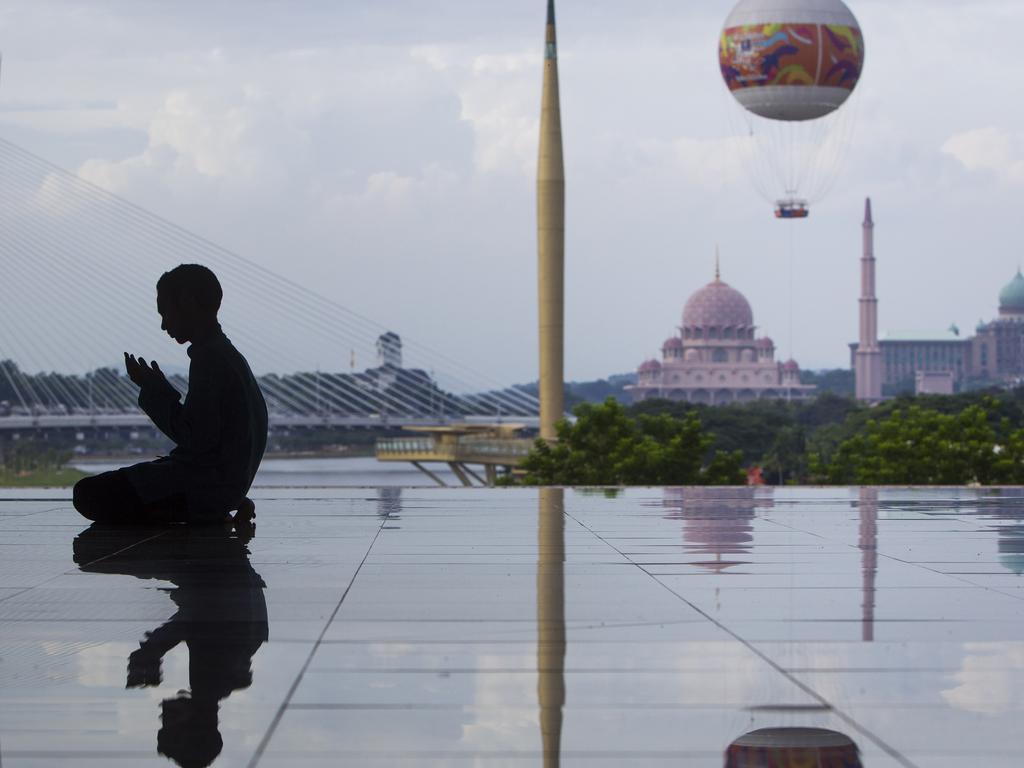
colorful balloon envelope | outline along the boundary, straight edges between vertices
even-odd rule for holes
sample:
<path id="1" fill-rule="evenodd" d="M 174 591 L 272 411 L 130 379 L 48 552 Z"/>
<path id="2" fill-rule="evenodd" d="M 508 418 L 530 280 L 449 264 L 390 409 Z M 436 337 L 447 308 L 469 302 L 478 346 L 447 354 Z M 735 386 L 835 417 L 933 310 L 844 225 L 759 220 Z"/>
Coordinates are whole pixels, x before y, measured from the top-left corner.
<path id="1" fill-rule="evenodd" d="M 800 121 L 818 119 L 838 109 L 854 90 L 862 72 L 865 56 L 864 40 L 857 20 L 842 0 L 740 0 L 727 19 L 720 37 L 719 56 L 723 79 L 734 97 L 744 108 L 761 117 L 782 121 Z"/>

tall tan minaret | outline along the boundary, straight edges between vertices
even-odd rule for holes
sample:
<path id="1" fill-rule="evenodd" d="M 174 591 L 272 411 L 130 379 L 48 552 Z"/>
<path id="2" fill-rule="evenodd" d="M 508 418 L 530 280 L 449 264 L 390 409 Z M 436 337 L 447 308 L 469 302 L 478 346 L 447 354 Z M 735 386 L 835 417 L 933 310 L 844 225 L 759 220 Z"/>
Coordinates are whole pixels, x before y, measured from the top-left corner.
<path id="1" fill-rule="evenodd" d="M 555 424 L 563 416 L 564 362 L 564 237 L 565 187 L 559 97 L 554 0 L 548 0 L 537 184 L 539 357 L 540 437 L 549 440 L 556 438 Z"/>
<path id="2" fill-rule="evenodd" d="M 875 260 L 873 250 L 873 237 L 874 227 L 870 198 L 867 198 L 865 208 L 865 219 L 863 223 L 863 251 L 861 259 L 861 297 L 859 301 L 859 341 L 855 357 L 855 366 L 856 398 L 861 401 L 878 402 L 882 397 L 882 361 L 881 352 L 878 342 L 877 299 L 875 293 Z"/>

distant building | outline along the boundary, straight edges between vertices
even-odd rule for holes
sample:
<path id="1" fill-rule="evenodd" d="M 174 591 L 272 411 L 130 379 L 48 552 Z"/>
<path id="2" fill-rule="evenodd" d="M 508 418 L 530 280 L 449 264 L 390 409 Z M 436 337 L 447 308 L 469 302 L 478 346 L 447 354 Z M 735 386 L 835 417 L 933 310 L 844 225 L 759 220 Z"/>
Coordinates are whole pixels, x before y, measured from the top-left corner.
<path id="1" fill-rule="evenodd" d="M 974 337 L 962 337 L 955 324 L 945 331 L 907 331 L 887 332 L 879 339 L 877 333 L 877 300 L 875 296 L 875 262 L 873 250 L 873 222 L 869 200 L 865 213 L 860 307 L 860 342 L 850 344 L 851 365 L 857 376 L 857 399 L 874 403 L 884 394 L 889 395 L 905 391 L 941 393 L 957 391 L 968 384 L 1014 384 L 1024 380 L 1024 277 L 1019 270 L 1013 279 L 1000 291 L 998 317 L 990 322 L 979 322 Z"/>
<path id="2" fill-rule="evenodd" d="M 388 331 L 378 337 L 376 344 L 378 363 L 379 367 L 387 367 L 402 368 L 402 342 L 399 335 L 393 332 Z"/>
<path id="3" fill-rule="evenodd" d="M 970 375 L 971 367 L 972 341 L 968 338 L 961 338 L 957 330 L 952 328 L 947 331 L 924 332 L 902 331 L 886 332 L 879 343 L 882 357 L 882 385 L 888 393 L 902 387 L 906 389 L 914 384 L 918 373 L 950 373 L 956 386 Z"/>
<path id="4" fill-rule="evenodd" d="M 720 404 L 768 399 L 803 399 L 814 393 L 815 387 L 800 384 L 800 367 L 793 359 L 781 364 L 775 361 L 775 346 L 769 337 L 756 337 L 752 310 L 746 298 L 738 291 L 722 281 L 716 264 L 715 280 L 691 295 L 684 307 L 680 332 L 663 342 L 661 361 L 650 359 L 639 366 L 637 384 L 626 388 L 634 402 L 657 398 L 709 404 Z"/>
<path id="5" fill-rule="evenodd" d="M 915 378 L 915 395 L 950 395 L 954 393 L 954 377 L 952 371 L 917 371 Z"/>
<path id="6" fill-rule="evenodd" d="M 1018 268 L 1017 275 L 1000 291 L 998 317 L 990 322 L 979 322 L 972 345 L 971 370 L 974 378 L 982 380 L 994 379 L 1007 383 L 1017 383 L 1024 377 L 1024 276 Z"/>

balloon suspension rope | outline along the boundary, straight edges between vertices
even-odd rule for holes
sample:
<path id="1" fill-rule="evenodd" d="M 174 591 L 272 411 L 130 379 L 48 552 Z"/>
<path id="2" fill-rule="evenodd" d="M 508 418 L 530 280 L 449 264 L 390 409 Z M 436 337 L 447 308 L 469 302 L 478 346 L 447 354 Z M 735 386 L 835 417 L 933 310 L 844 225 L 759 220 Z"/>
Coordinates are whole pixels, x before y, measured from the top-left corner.
<path id="1" fill-rule="evenodd" d="M 795 281 L 794 274 L 795 252 L 795 228 L 797 221 L 795 219 L 788 222 L 789 226 L 789 293 L 788 344 L 789 350 L 788 359 L 795 359 L 794 344 L 794 287 Z"/>

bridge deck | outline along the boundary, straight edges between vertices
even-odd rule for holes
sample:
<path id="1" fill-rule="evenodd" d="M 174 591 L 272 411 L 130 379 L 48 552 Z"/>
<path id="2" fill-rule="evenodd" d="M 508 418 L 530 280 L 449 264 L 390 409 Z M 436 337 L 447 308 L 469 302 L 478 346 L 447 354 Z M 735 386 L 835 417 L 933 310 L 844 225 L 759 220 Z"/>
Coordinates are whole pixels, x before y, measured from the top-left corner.
<path id="1" fill-rule="evenodd" d="M 150 419 L 140 411 L 115 413 L 79 413 L 63 415 L 44 414 L 34 415 L 13 415 L 0 417 L 0 431 L 24 431 L 28 430 L 110 428 L 115 429 L 144 428 L 152 425 Z M 338 415 L 332 414 L 316 415 L 272 414 L 270 416 L 270 426 L 280 428 L 321 428 L 360 429 L 409 427 L 414 428 L 432 427 L 438 424 L 438 416 L 366 415 Z M 465 427 L 494 422 L 494 415 L 467 415 L 453 418 L 445 424 L 457 427 Z M 517 425 L 536 428 L 540 421 L 535 417 L 517 417 Z"/>

